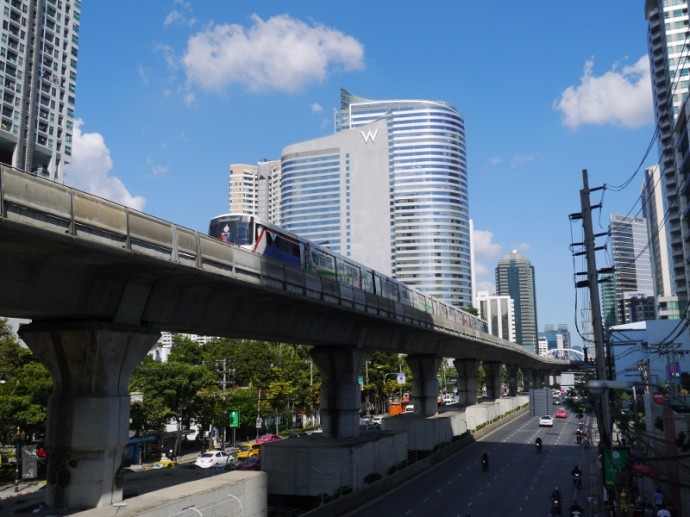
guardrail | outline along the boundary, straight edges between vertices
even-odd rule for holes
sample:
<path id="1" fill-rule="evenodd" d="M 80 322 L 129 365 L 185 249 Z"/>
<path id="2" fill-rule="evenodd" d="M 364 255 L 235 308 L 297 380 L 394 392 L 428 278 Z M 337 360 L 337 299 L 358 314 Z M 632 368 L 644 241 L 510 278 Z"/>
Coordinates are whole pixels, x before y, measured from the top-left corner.
<path id="1" fill-rule="evenodd" d="M 90 194 L 54 182 L 2 164 L 0 168 L 0 216 L 9 221 L 110 247 L 126 250 L 133 253 L 176 263 L 209 273 L 344 307 L 487 344 L 531 356 L 517 345 L 451 320 L 443 311 L 433 315 L 413 307 L 378 296 L 258 255 L 193 230 Z"/>

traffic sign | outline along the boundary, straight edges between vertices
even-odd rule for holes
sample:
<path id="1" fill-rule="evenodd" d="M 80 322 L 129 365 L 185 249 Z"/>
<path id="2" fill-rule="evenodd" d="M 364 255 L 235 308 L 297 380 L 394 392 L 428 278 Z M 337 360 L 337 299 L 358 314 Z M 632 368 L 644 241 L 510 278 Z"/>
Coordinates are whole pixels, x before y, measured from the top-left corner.
<path id="1" fill-rule="evenodd" d="M 404 373 L 398 373 L 397 376 L 397 383 L 401 385 L 406 383 L 406 374 Z"/>
<path id="2" fill-rule="evenodd" d="M 240 414 L 239 410 L 229 410 L 228 415 L 228 426 L 232 428 L 238 428 L 240 425 Z"/>
<path id="3" fill-rule="evenodd" d="M 263 421 L 261 417 L 257 417 L 256 422 L 256 429 L 261 428 Z"/>

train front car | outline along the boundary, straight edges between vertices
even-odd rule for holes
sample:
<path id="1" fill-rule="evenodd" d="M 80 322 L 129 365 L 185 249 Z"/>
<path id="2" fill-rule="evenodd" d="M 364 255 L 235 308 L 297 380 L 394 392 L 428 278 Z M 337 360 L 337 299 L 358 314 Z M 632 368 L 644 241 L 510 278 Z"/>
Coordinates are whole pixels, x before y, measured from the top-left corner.
<path id="1" fill-rule="evenodd" d="M 211 221 L 209 227 L 209 236 L 216 238 L 224 242 L 241 246 L 247 249 L 253 250 L 254 246 L 254 224 L 253 217 L 248 215 L 225 214 L 214 217 Z"/>

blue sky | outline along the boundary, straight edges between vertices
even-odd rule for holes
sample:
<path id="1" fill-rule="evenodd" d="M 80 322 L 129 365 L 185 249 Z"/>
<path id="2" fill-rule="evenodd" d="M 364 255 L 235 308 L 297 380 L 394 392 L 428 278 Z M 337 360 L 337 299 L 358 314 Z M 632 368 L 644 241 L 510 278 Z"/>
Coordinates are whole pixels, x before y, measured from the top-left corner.
<path id="1" fill-rule="evenodd" d="M 620 185 L 657 158 L 656 145 L 646 157 L 654 132 L 643 1 L 624 0 L 563 2 L 464 1 L 450 0 L 380 2 L 308 0 L 296 2 L 255 0 L 249 1 L 120 0 L 116 2 L 82 2 L 81 22 L 73 164 L 66 169 L 65 183 L 203 232 L 211 217 L 228 209 L 228 164 L 279 158 L 283 146 L 331 133 L 340 86 L 368 99 L 432 99 L 450 102 L 465 116 L 471 217 L 474 221 L 478 287 L 492 292 L 495 263 L 514 248 L 520 251 L 536 268 L 538 325 L 567 323 L 575 339 L 576 304 L 570 243 L 582 241 L 581 225 L 571 226 L 567 215 L 580 211 L 581 169 L 588 169 L 590 186 Z M 609 214 L 639 211 L 640 171 L 627 188 L 619 192 L 605 191 L 602 211 L 595 214 L 595 232 L 605 231 Z M 575 267 L 584 270 L 581 259 Z"/>

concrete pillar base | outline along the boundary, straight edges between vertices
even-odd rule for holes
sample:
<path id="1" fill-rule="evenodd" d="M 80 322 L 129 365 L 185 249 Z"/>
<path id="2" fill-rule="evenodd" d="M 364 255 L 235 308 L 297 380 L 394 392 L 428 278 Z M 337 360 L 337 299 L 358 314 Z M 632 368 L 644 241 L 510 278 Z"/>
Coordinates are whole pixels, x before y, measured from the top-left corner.
<path id="1" fill-rule="evenodd" d="M 479 361 L 472 359 L 455 359 L 454 365 L 458 373 L 458 388 L 459 404 L 463 406 L 467 406 L 476 404 L 478 400 L 477 389 L 477 372 Z"/>
<path id="2" fill-rule="evenodd" d="M 493 399 L 497 399 L 501 397 L 501 380 L 500 376 L 502 363 L 498 361 L 484 361 L 483 364 L 486 374 L 487 397 Z"/>
<path id="3" fill-rule="evenodd" d="M 442 358 L 438 356 L 429 354 L 411 354 L 406 357 L 406 361 L 412 372 L 413 377 L 411 398 L 415 409 L 414 414 L 425 417 L 435 415 L 438 411 L 438 399 L 439 391 L 437 374 Z"/>
<path id="4" fill-rule="evenodd" d="M 511 396 L 516 396 L 518 389 L 518 373 L 519 369 L 517 365 L 507 365 L 508 379 L 508 394 Z"/>
<path id="5" fill-rule="evenodd" d="M 331 438 L 356 438 L 360 436 L 359 421 L 359 414 L 361 406 L 360 393 L 360 385 L 357 377 L 368 355 L 365 351 L 351 347 L 333 347 L 317 346 L 308 353 L 320 371 L 322 380 L 320 398 L 321 405 L 320 410 L 322 427 L 324 436 Z"/>
<path id="6" fill-rule="evenodd" d="M 129 376 L 159 338 L 160 333 L 149 329 L 93 322 L 39 322 L 21 326 L 18 333 L 53 376 L 53 393 L 49 399 L 46 444 L 48 458 L 46 498 L 48 506 L 55 509 L 100 507 L 122 501 L 123 493 L 121 460 L 128 438 L 130 402 L 128 387 Z"/>

